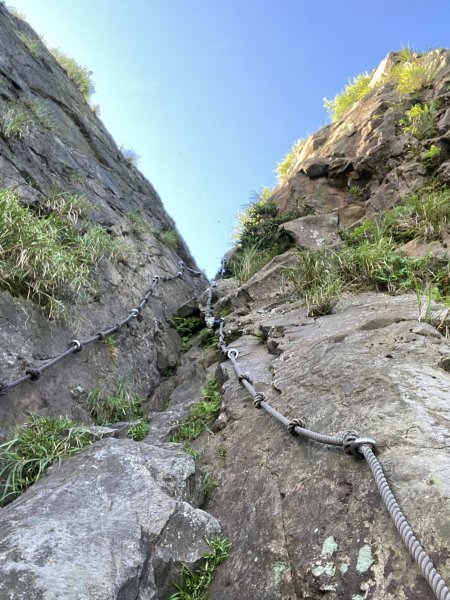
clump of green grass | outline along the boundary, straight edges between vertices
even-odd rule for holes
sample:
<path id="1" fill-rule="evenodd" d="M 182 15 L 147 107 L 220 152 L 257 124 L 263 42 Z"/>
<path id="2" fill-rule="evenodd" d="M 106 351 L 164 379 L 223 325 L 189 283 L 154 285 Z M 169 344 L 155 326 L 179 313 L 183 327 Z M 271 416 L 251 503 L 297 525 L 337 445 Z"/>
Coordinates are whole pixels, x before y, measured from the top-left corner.
<path id="1" fill-rule="evenodd" d="M 126 378 L 122 377 L 117 379 L 108 391 L 101 386 L 97 386 L 88 393 L 85 402 L 86 408 L 88 409 L 97 425 L 107 426 L 117 422 L 137 419 L 144 417 L 143 406 L 143 401 L 139 396 L 132 393 Z"/>
<path id="2" fill-rule="evenodd" d="M 330 313 L 344 290 L 362 291 L 375 290 L 393 293 L 416 289 L 418 284 L 435 287 L 444 299 L 449 294 L 448 263 L 444 260 L 431 257 L 415 258 L 406 255 L 399 250 L 399 245 L 416 238 L 426 241 L 440 239 L 449 228 L 450 218 L 450 189 L 434 190 L 425 189 L 418 194 L 407 197 L 402 205 L 384 213 L 383 217 L 377 221 L 367 220 L 364 224 L 345 236 L 345 242 L 338 251 L 326 250 L 300 252 L 297 266 L 286 271 L 287 276 L 293 283 L 297 294 L 303 298 L 310 316 L 318 316 Z"/>
<path id="3" fill-rule="evenodd" d="M 0 110 L 0 129 L 3 136 L 7 139 L 13 138 L 15 137 L 22 138 L 28 135 L 35 122 L 35 119 L 33 115 L 23 102 L 19 101 L 16 102 L 13 101 L 3 104 Z"/>
<path id="4" fill-rule="evenodd" d="M 15 295 L 24 296 L 45 308 L 49 317 L 53 318 L 61 315 L 64 310 L 64 298 L 79 293 L 82 289 L 89 288 L 91 271 L 101 258 L 118 256 L 124 248 L 101 227 L 92 228 L 83 233 L 71 225 L 68 213 L 74 216 L 74 203 L 65 204 L 66 215 L 62 215 L 51 211 L 44 216 L 30 207 L 22 206 L 18 195 L 13 190 L 0 190 L 0 285 Z"/>
<path id="5" fill-rule="evenodd" d="M 385 78 L 389 81 L 394 81 L 399 92 L 403 94 L 412 94 L 419 91 L 430 84 L 434 77 L 436 72 L 436 66 L 434 62 L 434 58 L 432 54 L 421 56 L 414 53 L 410 48 L 406 48 L 398 53 L 399 63 L 393 67 L 391 71 Z"/>
<path id="6" fill-rule="evenodd" d="M 181 572 L 181 582 L 176 586 L 178 591 L 171 596 L 169 600 L 205 600 L 206 596 L 207 590 L 213 579 L 219 565 L 223 563 L 229 555 L 232 546 L 225 537 L 216 537 L 211 540 L 206 540 L 211 549 L 211 551 L 203 555 L 203 563 L 201 567 L 194 571 L 184 565 Z"/>
<path id="7" fill-rule="evenodd" d="M 61 462 L 64 458 L 74 455 L 93 442 L 92 433 L 88 432 L 73 421 L 67 418 L 44 417 L 30 414 L 29 422 L 17 427 L 12 439 L 0 445 L 0 479 L 4 479 L 3 490 L 0 499 L 0 504 L 13 499 L 22 493 L 32 484 L 39 480 L 50 465 Z"/>
<path id="8" fill-rule="evenodd" d="M 167 228 L 158 232 L 157 235 L 158 239 L 166 246 L 171 249 L 176 250 L 178 247 L 180 242 L 178 234 L 176 230 L 172 228 Z"/>
<path id="9" fill-rule="evenodd" d="M 47 195 L 40 199 L 38 203 L 34 209 L 38 217 L 46 217 L 52 214 L 57 215 L 69 221 L 72 225 L 76 225 L 80 218 L 89 213 L 90 208 L 83 194 L 69 194 L 56 186 L 53 186 Z"/>
<path id="10" fill-rule="evenodd" d="M 195 439 L 209 428 L 210 424 L 217 418 L 220 412 L 222 400 L 219 383 L 213 379 L 209 379 L 206 384 L 202 392 L 202 400 L 196 403 L 192 407 L 191 414 L 184 422 L 179 425 L 171 437 L 171 442 L 189 442 Z"/>
<path id="11" fill-rule="evenodd" d="M 287 270 L 286 275 L 291 280 L 298 295 L 303 298 L 309 316 L 322 316 L 331 312 L 344 290 L 362 291 L 369 290 L 387 291 L 392 293 L 413 289 L 415 280 L 420 270 L 420 260 L 407 257 L 396 251 L 394 243 L 384 238 L 374 242 L 364 241 L 357 246 L 343 246 L 338 253 L 330 250 L 317 251 L 307 250 L 299 254 L 297 266 Z"/>
<path id="12" fill-rule="evenodd" d="M 283 158 L 277 165 L 275 172 L 276 172 L 278 181 L 281 183 L 286 180 L 290 168 L 294 162 L 296 158 L 300 153 L 306 141 L 306 140 L 302 138 L 295 141 L 291 149 Z"/>
<path id="13" fill-rule="evenodd" d="M 273 247 L 271 250 L 262 250 L 260 246 L 256 244 L 244 247 L 231 258 L 229 266 L 237 280 L 242 284 L 247 281 L 274 257 L 282 252 Z"/>
<path id="14" fill-rule="evenodd" d="M 450 336 L 450 295 L 444 296 L 439 288 L 429 283 L 424 285 L 422 282 L 417 282 L 416 293 L 419 313 L 418 318 L 419 322 L 426 322 L 432 325 L 443 335 L 448 339 Z M 439 302 L 439 306 L 435 305 Z M 444 304 L 444 309 L 441 308 Z"/>
<path id="15" fill-rule="evenodd" d="M 127 436 L 135 441 L 141 441 L 147 436 L 150 431 L 150 426 L 147 422 L 141 421 L 142 422 L 130 426 L 127 431 Z"/>
<path id="16" fill-rule="evenodd" d="M 405 112 L 405 118 L 402 118 L 399 123 L 404 133 L 410 133 L 419 140 L 423 140 L 432 137 L 437 132 L 437 115 L 434 107 L 427 104 L 416 103 L 410 109 Z"/>
<path id="17" fill-rule="evenodd" d="M 324 100 L 324 107 L 328 110 L 333 122 L 342 118 L 347 111 L 370 92 L 369 84 L 371 77 L 368 73 L 364 73 L 355 77 L 350 83 L 346 85 L 343 91 L 330 100 L 326 98 Z"/>
<path id="18" fill-rule="evenodd" d="M 418 237 L 425 242 L 442 239 L 450 226 L 450 189 L 446 188 L 436 190 L 425 186 L 419 193 L 407 195 L 402 204 L 385 213 L 382 225 L 386 235 L 391 235 L 396 242 L 406 242 Z M 366 228 L 373 230 L 375 226 L 372 221 L 367 223 Z"/>
<path id="19" fill-rule="evenodd" d="M 56 48 L 49 49 L 56 60 L 57 60 L 60 65 L 66 72 L 68 76 L 82 94 L 86 101 L 90 101 L 89 100 L 95 91 L 95 87 L 92 78 L 92 72 L 85 67 L 81 66 L 77 61 Z"/>
<path id="20" fill-rule="evenodd" d="M 0 108 L 0 131 L 4 138 L 8 139 L 17 137 L 23 138 L 29 135 L 38 122 L 48 129 L 54 129 L 54 122 L 49 108 L 45 101 L 38 100 L 21 99 L 17 101 L 8 101 L 2 104 Z"/>

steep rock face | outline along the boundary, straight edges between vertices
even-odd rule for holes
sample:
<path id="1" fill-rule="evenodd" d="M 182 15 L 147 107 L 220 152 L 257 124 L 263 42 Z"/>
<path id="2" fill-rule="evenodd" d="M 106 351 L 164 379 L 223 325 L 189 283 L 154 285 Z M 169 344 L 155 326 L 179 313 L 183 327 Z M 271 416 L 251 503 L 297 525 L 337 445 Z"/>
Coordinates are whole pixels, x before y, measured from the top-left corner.
<path id="1" fill-rule="evenodd" d="M 82 194 L 87 207 L 87 219 L 91 224 L 103 226 L 112 239 L 123 239 L 128 249 L 124 258 L 115 263 L 104 259 L 95 272 L 95 292 L 87 292 L 83 298 L 71 298 L 64 320 L 50 322 L 41 309 L 22 297 L 13 297 L 5 285 L 0 292 L 0 350 L 1 378 L 9 380 L 23 375 L 27 367 L 38 366 L 67 348 L 72 339 L 88 337 L 124 318 L 137 303 L 155 275 L 171 275 L 179 271 L 179 259 L 191 267 L 195 265 L 183 241 L 178 237 L 177 249 L 173 250 L 158 240 L 158 232 L 174 229 L 174 223 L 165 211 L 157 194 L 149 182 L 125 158 L 98 118 L 61 67 L 27 24 L 9 13 L 4 6 L 0 6 L 0 101 L 2 112 L 13 106 L 37 102 L 46 115 L 44 119 L 35 118 L 22 135 L 0 137 L 0 188 L 15 188 L 25 206 L 35 207 L 55 189 L 69 195 Z M 115 336 L 115 350 L 112 354 L 103 343 L 97 343 L 87 351 L 74 355 L 50 371 L 39 381 L 27 383 L 3 396 L 0 401 L 1 435 L 13 424 L 22 420 L 27 411 L 58 415 L 65 414 L 86 422 L 91 418 L 77 401 L 83 390 L 89 390 L 100 381 L 113 381 L 118 377 L 126 378 L 132 387 L 145 398 L 152 394 L 159 381 L 161 371 L 176 364 L 180 348 L 179 338 L 170 323 L 171 314 L 206 285 L 201 277 L 186 274 L 171 282 L 161 283 L 141 315 Z"/>
<path id="2" fill-rule="evenodd" d="M 111 439 L 97 444 L 62 466 L 52 469 L 49 474 L 0 513 L 1 562 L 0 597 L 21 600 L 33 599 L 76 600 L 83 598 L 132 600 L 139 598 L 149 600 L 166 599 L 177 581 L 181 563 L 193 566 L 208 548 L 204 538 L 209 539 L 220 530 L 217 520 L 196 507 L 203 499 L 202 481 L 195 469 L 194 461 L 173 444 L 156 446 L 124 440 Z"/>
<path id="3" fill-rule="evenodd" d="M 417 322 L 417 306 L 414 296 L 391 297 L 383 294 L 366 294 L 343 299 L 332 315 L 315 319 L 306 316 L 306 311 L 297 304 L 282 304 L 269 310 L 262 308 L 264 299 L 255 292 L 255 308 L 243 316 L 231 315 L 227 318 L 228 332 L 239 331 L 243 334 L 232 346 L 239 350 L 241 370 L 248 372 L 256 389 L 264 393 L 269 403 L 289 418 L 305 417 L 308 429 L 338 436 L 349 429 L 373 436 L 380 445 L 380 458 L 399 501 L 420 538 L 447 579 L 450 574 L 448 512 L 450 463 L 448 453 L 450 376 L 447 371 L 450 349 L 448 342 L 429 325 Z M 208 597 L 216 599 L 247 598 L 319 599 L 432 599 L 432 592 L 414 565 L 384 507 L 365 461 L 356 460 L 333 448 L 293 438 L 263 411 L 256 411 L 246 391 L 242 389 L 229 362 L 220 364 L 224 395 L 221 431 L 209 439 L 202 460 L 219 484 L 206 508 L 218 518 L 235 547 L 214 582 Z M 265 332 L 265 344 L 255 335 L 258 330 Z"/>

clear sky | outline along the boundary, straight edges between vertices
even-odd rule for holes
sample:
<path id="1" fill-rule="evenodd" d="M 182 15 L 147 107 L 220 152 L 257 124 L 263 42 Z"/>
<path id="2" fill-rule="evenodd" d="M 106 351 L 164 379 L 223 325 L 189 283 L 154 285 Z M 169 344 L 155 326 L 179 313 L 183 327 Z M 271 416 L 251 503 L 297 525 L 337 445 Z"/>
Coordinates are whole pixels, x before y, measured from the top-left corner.
<path id="1" fill-rule="evenodd" d="M 38 33 L 42 33 L 50 46 L 56 46 L 92 70 L 97 91 L 92 100 L 100 105 L 102 120 L 118 142 L 140 154 L 139 168 L 155 187 L 201 268 L 213 276 L 224 253 L 229 249 L 238 210 L 248 204 L 253 192 L 276 183 L 274 168 L 296 139 L 312 133 L 327 122 L 327 113 L 323 106 L 323 97 L 333 97 L 355 75 L 375 67 L 388 52 L 408 45 L 417 50 L 450 46 L 450 0 L 392 0 L 127 0 L 10 0 Z"/>

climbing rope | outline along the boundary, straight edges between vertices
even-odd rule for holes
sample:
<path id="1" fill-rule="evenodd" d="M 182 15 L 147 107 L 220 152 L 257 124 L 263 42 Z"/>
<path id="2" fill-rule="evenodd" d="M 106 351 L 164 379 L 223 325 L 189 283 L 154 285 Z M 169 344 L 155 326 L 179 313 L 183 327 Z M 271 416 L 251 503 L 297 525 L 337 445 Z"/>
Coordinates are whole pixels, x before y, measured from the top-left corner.
<path id="1" fill-rule="evenodd" d="M 115 334 L 132 320 L 136 318 L 149 300 L 158 284 L 161 282 L 169 282 L 181 277 L 186 270 L 194 275 L 201 275 L 202 273 L 186 266 L 183 261 L 178 261 L 179 269 L 174 275 L 162 276 L 157 274 L 153 277 L 152 282 L 141 298 L 137 306 L 133 308 L 125 318 L 111 326 L 98 332 L 87 339 L 81 340 L 73 339 L 67 349 L 39 367 L 28 367 L 24 375 L 16 379 L 9 381 L 0 378 L 0 395 L 2 395 L 27 381 L 36 381 L 40 379 L 44 371 L 50 369 L 70 355 L 80 352 L 87 346 L 95 342 L 101 341 Z"/>
<path id="2" fill-rule="evenodd" d="M 209 327 L 213 321 L 219 325 L 218 345 L 223 354 L 230 360 L 239 382 L 249 393 L 252 398 L 255 408 L 263 410 L 273 417 L 283 425 L 291 435 L 305 438 L 323 444 L 339 447 L 347 454 L 357 457 L 365 457 L 383 501 L 403 541 L 411 555 L 421 570 L 438 600 L 450 600 L 450 592 L 443 579 L 434 567 L 430 558 L 414 534 L 406 518 L 401 510 L 387 481 L 381 464 L 376 457 L 377 447 L 376 443 L 371 437 L 361 436 L 355 431 L 348 431 L 341 436 L 332 436 L 312 431 L 306 428 L 304 420 L 299 418 L 290 420 L 275 409 L 268 403 L 263 393 L 258 391 L 253 387 L 250 375 L 242 371 L 238 362 L 239 350 L 226 345 L 224 326 L 224 319 L 215 319 L 212 315 L 212 305 L 213 289 L 218 286 L 214 280 L 208 289 L 205 313 L 205 322 Z"/>

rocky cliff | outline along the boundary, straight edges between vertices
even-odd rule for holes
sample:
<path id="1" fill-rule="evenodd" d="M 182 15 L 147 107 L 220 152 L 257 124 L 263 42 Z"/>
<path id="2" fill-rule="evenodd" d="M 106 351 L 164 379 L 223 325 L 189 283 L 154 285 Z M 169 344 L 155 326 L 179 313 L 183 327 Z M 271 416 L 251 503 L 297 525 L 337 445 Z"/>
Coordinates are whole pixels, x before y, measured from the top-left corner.
<path id="1" fill-rule="evenodd" d="M 93 423 L 83 398 L 104 379 L 106 388 L 122 377 L 141 397 L 152 428 L 142 441 L 103 439 L 58 465 L 0 512 L 0 598 L 102 599 L 171 598 L 183 562 L 193 567 L 183 578 L 194 586 L 209 579 L 211 563 L 219 569 L 207 592 L 209 598 L 405 600 L 432 598 L 434 594 L 405 548 L 386 510 L 366 463 L 331 445 L 291 436 L 263 410 L 256 410 L 245 384 L 251 384 L 269 404 L 289 419 L 302 418 L 310 430 L 340 436 L 351 429 L 376 440 L 387 478 L 413 528 L 443 577 L 449 580 L 449 437 L 450 347 L 448 341 L 448 271 L 450 144 L 450 54 L 444 50 L 418 56 L 405 51 L 389 55 L 373 73 L 361 79 L 364 88 L 339 114 L 334 100 L 335 121 L 294 148 L 279 184 L 249 209 L 226 276 L 205 294 L 206 282 L 189 271 L 159 285 L 143 311 L 116 334 L 114 348 L 99 340 L 88 353 L 75 353 L 41 377 L 0 395 L 5 439 L 12 424 L 26 419 L 25 411 Z M 174 228 L 154 190 L 124 158 L 90 108 L 44 46 L 31 51 L 22 41 L 34 33 L 0 6 L 0 90 L 4 112 L 13 102 L 44 101 L 53 121 L 50 128 L 42 116 L 20 136 L 2 136 L 1 178 L 36 219 L 47 219 L 56 206 L 45 201 L 54 185 L 68 195 L 82 194 L 91 209 L 76 222 L 80 238 L 99 224 L 112 239 L 125 238 L 128 247 L 119 260 L 107 256 L 92 266 L 97 286 L 85 283 L 81 294 L 69 289 L 59 298 L 66 306 L 63 318 L 49 319 L 49 304 L 28 290 L 5 282 L 1 294 L 2 377 L 7 381 L 47 362 L 75 338 L 91 335 L 130 312 L 154 275 L 176 275 L 180 259 L 197 270 L 181 239 L 174 250 L 164 245 L 162 232 Z M 199 308 L 223 324 L 223 342 L 239 352 L 240 381 L 226 355 L 217 352 L 217 340 L 198 328 Z M 233 544 L 228 560 L 199 559 L 219 530 Z M 213 379 L 220 383 L 222 399 L 218 412 L 207 407 L 219 391 Z M 180 316 L 184 350 L 171 320 L 174 312 Z M 191 588 L 173 597 L 196 598 Z M 112 423 L 108 434 L 117 435 L 122 426 Z"/>

